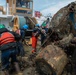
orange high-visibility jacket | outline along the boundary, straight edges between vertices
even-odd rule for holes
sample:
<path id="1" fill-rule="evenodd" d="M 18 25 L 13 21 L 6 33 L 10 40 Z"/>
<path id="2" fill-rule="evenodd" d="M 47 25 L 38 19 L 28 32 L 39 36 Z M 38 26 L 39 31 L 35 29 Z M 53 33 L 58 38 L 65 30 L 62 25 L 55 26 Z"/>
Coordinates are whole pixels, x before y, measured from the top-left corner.
<path id="1" fill-rule="evenodd" d="M 0 45 L 3 45 L 8 43 L 15 42 L 15 38 L 13 34 L 9 32 L 5 32 L 1 34 L 0 39 Z"/>
<path id="2" fill-rule="evenodd" d="M 37 37 L 33 36 L 32 37 L 32 48 L 35 48 L 36 50 L 37 42 Z"/>

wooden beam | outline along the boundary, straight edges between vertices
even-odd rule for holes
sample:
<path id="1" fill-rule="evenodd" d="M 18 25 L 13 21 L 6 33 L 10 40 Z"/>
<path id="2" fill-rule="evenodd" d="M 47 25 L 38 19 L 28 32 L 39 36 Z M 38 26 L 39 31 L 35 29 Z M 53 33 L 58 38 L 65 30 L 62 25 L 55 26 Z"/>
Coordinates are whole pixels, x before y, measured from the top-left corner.
<path id="1" fill-rule="evenodd" d="M 16 7 L 16 10 L 24 10 L 31 11 L 33 10 L 28 8 Z"/>
<path id="2" fill-rule="evenodd" d="M 16 0 L 13 0 L 13 14 L 17 13 L 16 12 Z"/>
<path id="3" fill-rule="evenodd" d="M 23 13 L 17 13 L 14 15 L 17 15 L 27 17 L 31 17 L 32 15 L 31 14 Z"/>
<path id="4" fill-rule="evenodd" d="M 10 14 L 12 14 L 12 10 L 13 6 L 12 8 L 13 4 L 13 0 L 9 0 L 9 10 Z"/>

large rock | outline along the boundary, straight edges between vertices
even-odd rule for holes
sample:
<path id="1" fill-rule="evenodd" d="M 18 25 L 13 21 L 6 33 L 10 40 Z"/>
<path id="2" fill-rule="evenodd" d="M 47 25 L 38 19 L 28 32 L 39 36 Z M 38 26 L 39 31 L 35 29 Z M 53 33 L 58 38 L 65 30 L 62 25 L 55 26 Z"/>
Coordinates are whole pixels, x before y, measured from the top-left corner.
<path id="1" fill-rule="evenodd" d="M 72 21 L 70 20 L 69 19 L 69 9 L 73 6 L 75 10 L 76 10 L 76 6 L 75 2 L 73 2 L 68 5 L 60 9 L 53 17 L 50 24 L 52 27 L 62 35 L 64 36 L 66 33 L 66 35 L 72 32 L 74 34 L 76 34 L 76 30 L 75 29 Z M 75 12 L 74 10 L 74 14 L 75 24 L 76 22 L 76 11 Z"/>

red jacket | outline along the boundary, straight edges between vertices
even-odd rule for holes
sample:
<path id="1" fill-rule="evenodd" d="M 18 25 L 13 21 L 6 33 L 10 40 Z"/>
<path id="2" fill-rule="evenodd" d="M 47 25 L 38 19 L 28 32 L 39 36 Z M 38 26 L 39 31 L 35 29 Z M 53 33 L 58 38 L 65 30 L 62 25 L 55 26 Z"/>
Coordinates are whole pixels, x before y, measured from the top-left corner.
<path id="1" fill-rule="evenodd" d="M 15 38 L 14 35 L 9 32 L 5 32 L 1 34 L 0 37 L 0 45 L 4 45 L 10 43 L 15 42 Z"/>

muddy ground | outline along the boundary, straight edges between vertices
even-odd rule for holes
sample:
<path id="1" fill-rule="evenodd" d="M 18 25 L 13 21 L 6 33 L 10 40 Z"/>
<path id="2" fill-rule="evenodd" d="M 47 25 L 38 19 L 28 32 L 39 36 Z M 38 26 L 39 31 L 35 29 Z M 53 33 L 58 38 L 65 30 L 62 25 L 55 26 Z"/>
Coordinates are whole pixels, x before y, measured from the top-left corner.
<path id="1" fill-rule="evenodd" d="M 24 71 L 23 72 L 24 75 L 40 75 L 37 71 L 35 66 L 34 61 L 31 57 L 35 57 L 30 55 L 33 53 L 31 53 L 32 47 L 31 45 L 26 45 L 24 46 L 25 52 L 26 52 L 25 57 L 29 57 L 28 59 L 26 58 L 26 64 L 27 64 Z M 40 47 L 40 41 L 38 41 L 37 45 L 37 49 L 41 48 Z"/>
<path id="2" fill-rule="evenodd" d="M 34 62 L 33 63 L 32 58 L 29 58 L 33 56 L 31 56 L 32 52 L 31 54 L 32 47 L 33 46 L 24 44 L 25 54 L 25 59 L 24 57 L 25 61 L 26 62 L 22 62 L 19 64 L 22 64 L 21 69 L 22 71 L 20 72 L 23 72 L 23 75 L 39 75 L 39 74 L 36 69 Z M 10 72 L 10 75 L 18 75 L 14 72 Z M 40 41 L 38 41 L 37 48 L 37 50 L 40 46 Z M 0 75 L 3 75 L 1 71 L 0 69 Z"/>
<path id="3" fill-rule="evenodd" d="M 25 53 L 25 57 L 24 60 L 26 61 L 21 62 L 20 60 L 19 64 L 21 64 L 20 68 L 21 66 L 21 71 L 23 74 L 24 75 L 51 75 L 49 74 L 41 74 L 41 71 L 40 73 L 36 67 L 34 59 L 34 55 L 32 55 L 31 50 L 32 50 L 32 46 L 30 45 L 26 45 L 24 44 Z M 40 42 L 40 39 L 37 44 L 37 49 L 38 51 L 41 45 Z M 11 73 L 10 71 L 10 75 L 17 75 L 16 72 L 12 71 Z M 64 72 L 65 73 L 61 75 L 72 75 L 69 73 L 67 74 L 65 70 Z M 44 65 L 45 68 L 48 68 L 46 69 L 45 70 L 46 72 L 50 71 L 47 69 L 49 68 L 45 67 Z M 1 72 L 0 70 L 0 75 L 3 75 Z M 42 50 L 42 49 L 41 48 L 41 50 Z M 37 53 L 38 55 L 38 52 Z M 55 75 L 55 74 L 54 73 L 54 75 Z"/>

